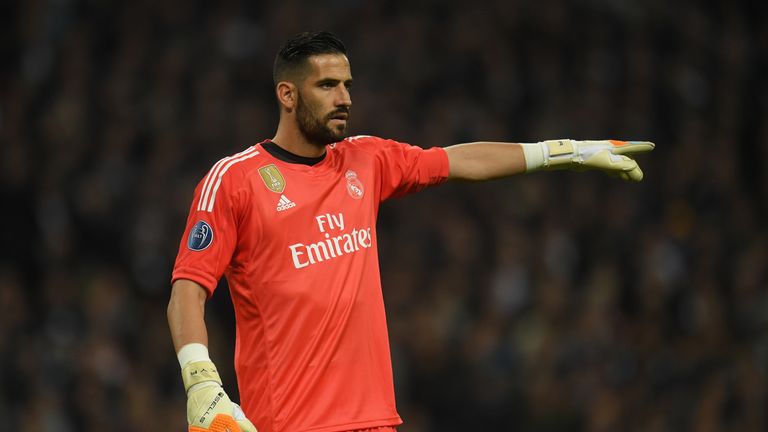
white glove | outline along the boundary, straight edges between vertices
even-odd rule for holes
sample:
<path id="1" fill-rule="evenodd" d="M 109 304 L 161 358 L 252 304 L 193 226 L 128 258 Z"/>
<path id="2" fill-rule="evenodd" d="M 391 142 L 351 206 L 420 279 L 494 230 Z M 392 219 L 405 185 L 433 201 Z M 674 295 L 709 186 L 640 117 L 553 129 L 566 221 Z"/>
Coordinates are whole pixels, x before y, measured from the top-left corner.
<path id="1" fill-rule="evenodd" d="M 655 148 L 655 143 L 644 141 L 589 140 L 582 141 L 563 139 L 561 140 L 551 140 L 530 144 L 521 144 L 525 155 L 527 172 L 544 169 L 593 168 L 602 170 L 626 180 L 639 181 L 643 179 L 643 173 L 636 161 L 625 155 L 651 151 Z"/>
<path id="2" fill-rule="evenodd" d="M 240 406 L 232 401 L 223 389 L 221 380 L 214 363 L 207 358 L 207 348 L 204 349 L 205 360 L 192 361 L 186 362 L 182 370 L 182 376 L 187 397 L 187 408 L 188 432 L 257 432 L 256 428 L 245 416 Z M 192 348 L 202 350 L 203 344 L 193 344 L 200 346 Z"/>

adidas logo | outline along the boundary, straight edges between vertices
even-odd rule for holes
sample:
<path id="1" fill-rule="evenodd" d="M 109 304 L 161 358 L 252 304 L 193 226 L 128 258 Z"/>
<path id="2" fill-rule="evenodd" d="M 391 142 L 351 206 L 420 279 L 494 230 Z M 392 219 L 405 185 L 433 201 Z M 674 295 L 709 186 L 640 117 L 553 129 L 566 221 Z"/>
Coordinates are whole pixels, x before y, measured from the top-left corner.
<path id="1" fill-rule="evenodd" d="M 286 210 L 296 206 L 296 204 L 290 200 L 284 195 L 281 194 L 280 200 L 278 201 L 277 210 L 278 212 Z"/>

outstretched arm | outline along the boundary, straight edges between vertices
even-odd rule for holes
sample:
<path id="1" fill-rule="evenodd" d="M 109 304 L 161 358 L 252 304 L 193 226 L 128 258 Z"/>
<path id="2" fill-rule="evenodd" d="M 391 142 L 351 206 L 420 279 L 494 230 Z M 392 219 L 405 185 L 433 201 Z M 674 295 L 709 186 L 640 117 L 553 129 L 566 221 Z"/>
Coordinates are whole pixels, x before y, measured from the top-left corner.
<path id="1" fill-rule="evenodd" d="M 449 180 L 482 181 L 505 177 L 523 173 L 527 170 L 524 153 L 521 144 L 496 142 L 476 142 L 472 143 L 459 144 L 445 148 L 449 161 Z"/>
<path id="2" fill-rule="evenodd" d="M 642 180 L 643 174 L 636 161 L 626 155 L 650 151 L 655 147 L 654 143 L 642 141 L 618 141 L 614 140 L 582 141 L 565 139 L 526 144 L 518 143 L 482 142 L 459 144 L 445 148 L 449 161 L 449 180 L 484 181 L 539 170 L 579 168 L 584 169 L 590 168 L 602 170 L 627 180 L 636 181 Z"/>

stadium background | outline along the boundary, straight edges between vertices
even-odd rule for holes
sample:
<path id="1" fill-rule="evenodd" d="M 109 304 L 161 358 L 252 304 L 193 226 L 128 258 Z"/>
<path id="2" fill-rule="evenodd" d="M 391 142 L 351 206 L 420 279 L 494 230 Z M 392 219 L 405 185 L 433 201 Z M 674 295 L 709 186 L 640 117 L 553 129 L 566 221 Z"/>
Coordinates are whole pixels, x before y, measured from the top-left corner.
<path id="1" fill-rule="evenodd" d="M 276 49 L 287 36 L 309 28 L 337 31 L 349 48 L 355 80 L 352 131 L 389 137 L 429 147 L 482 139 L 529 142 L 547 138 L 632 138 L 656 141 L 657 150 L 640 158 L 647 180 L 633 185 L 596 173 L 546 173 L 483 184 L 451 184 L 384 205 L 379 224 L 382 270 L 403 432 L 499 430 L 546 431 L 766 431 L 768 343 L 768 252 L 767 229 L 768 177 L 763 166 L 768 155 L 768 16 L 763 2 L 623 1 L 391 1 L 239 2 L 32 0 L 0 3 L 0 180 L 3 246 L 0 250 L 0 429 L 26 431 L 184 431 L 184 397 L 165 319 L 170 273 L 194 185 L 215 160 L 273 134 L 277 119 L 269 72 Z M 233 323 L 225 290 L 218 290 L 207 313 L 213 357 L 225 372 L 225 387 L 236 392 L 231 367 Z"/>

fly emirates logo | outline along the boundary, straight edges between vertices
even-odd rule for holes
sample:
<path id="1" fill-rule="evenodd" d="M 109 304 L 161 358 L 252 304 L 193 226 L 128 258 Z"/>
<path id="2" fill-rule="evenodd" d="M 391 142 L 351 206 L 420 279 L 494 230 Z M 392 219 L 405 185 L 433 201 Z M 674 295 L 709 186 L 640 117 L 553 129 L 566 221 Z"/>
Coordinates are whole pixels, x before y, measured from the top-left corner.
<path id="1" fill-rule="evenodd" d="M 350 231 L 346 232 L 343 214 L 339 213 L 335 215 L 329 214 L 319 215 L 315 217 L 320 232 L 324 235 L 325 239 L 312 244 L 297 243 L 289 246 L 294 267 L 298 269 L 349 254 L 354 253 L 362 249 L 369 249 L 372 245 L 371 228 L 355 228 Z"/>

